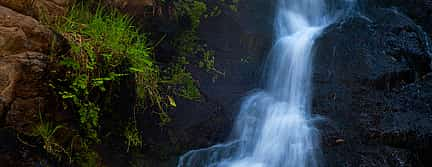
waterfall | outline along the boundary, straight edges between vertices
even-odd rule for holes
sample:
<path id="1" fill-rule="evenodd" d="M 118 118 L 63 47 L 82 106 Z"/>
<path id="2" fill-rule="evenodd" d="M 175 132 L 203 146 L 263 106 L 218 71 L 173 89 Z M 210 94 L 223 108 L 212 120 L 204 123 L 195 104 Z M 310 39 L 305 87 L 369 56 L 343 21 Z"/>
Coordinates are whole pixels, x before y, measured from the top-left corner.
<path id="1" fill-rule="evenodd" d="M 314 167 L 319 166 L 318 161 L 320 152 L 318 131 L 313 125 L 313 117 L 310 113 L 311 107 L 311 98 L 312 50 L 315 39 L 326 26 L 332 23 L 333 18 L 329 11 L 333 6 L 327 6 L 326 0 L 279 0 L 274 24 L 275 40 L 265 71 L 265 85 L 262 90 L 256 92 L 245 98 L 237 117 L 233 133 L 234 139 L 230 142 L 198 150 L 193 150 L 181 156 L 177 167 Z"/>

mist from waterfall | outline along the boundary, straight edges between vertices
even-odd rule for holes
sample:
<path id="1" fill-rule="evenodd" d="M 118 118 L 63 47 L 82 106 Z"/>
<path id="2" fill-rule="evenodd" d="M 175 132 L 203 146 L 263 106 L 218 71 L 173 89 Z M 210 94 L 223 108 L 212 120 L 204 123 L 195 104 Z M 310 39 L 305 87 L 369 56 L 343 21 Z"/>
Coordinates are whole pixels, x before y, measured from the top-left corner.
<path id="1" fill-rule="evenodd" d="M 274 24 L 275 42 L 266 65 L 263 90 L 257 91 L 245 98 L 238 114 L 233 132 L 233 141 L 198 150 L 193 150 L 183 155 L 179 160 L 178 167 L 314 167 L 319 166 L 319 157 L 321 153 L 319 145 L 319 132 L 313 125 L 314 118 L 311 114 L 311 88 L 312 62 L 313 54 L 312 50 L 315 39 L 325 27 L 335 20 L 330 11 L 331 6 L 327 6 L 326 0 L 279 0 Z"/>

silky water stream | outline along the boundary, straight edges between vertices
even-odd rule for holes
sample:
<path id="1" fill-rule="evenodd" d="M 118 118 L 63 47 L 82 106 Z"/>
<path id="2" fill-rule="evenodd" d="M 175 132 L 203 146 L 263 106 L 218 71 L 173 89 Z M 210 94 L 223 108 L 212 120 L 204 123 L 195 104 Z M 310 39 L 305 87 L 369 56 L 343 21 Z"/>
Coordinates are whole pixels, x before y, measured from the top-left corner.
<path id="1" fill-rule="evenodd" d="M 330 12 L 332 4 L 327 4 L 327 0 L 278 0 L 274 25 L 275 41 L 266 65 L 264 87 L 245 98 L 236 120 L 233 132 L 233 139 L 226 143 L 213 146 L 209 148 L 189 151 L 180 158 L 178 167 L 315 167 L 319 166 L 319 156 L 321 152 L 319 146 L 319 132 L 313 125 L 314 118 L 311 114 L 311 88 L 312 62 L 313 54 L 312 49 L 316 38 L 324 28 L 335 20 L 336 16 Z M 347 4 L 351 2 L 340 0 Z"/>

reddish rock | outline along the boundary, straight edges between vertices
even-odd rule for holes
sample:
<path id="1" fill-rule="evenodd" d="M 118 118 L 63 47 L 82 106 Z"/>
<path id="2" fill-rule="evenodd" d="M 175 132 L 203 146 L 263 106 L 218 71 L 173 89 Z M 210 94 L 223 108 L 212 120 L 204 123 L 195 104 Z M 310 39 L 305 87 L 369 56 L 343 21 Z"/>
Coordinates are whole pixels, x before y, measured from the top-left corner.
<path id="1" fill-rule="evenodd" d="M 28 16 L 23 15 L 0 5 L 0 116 L 5 119 L 6 126 L 12 127 L 20 132 L 28 133 L 33 129 L 32 124 L 39 120 L 38 116 L 38 112 L 44 112 L 45 101 L 47 94 L 47 87 L 45 83 L 47 74 L 48 55 L 50 47 L 51 41 L 54 34 L 46 27 L 41 24 L 36 20 Z"/>
<path id="2" fill-rule="evenodd" d="M 52 19 L 56 17 L 65 15 L 67 11 L 67 7 L 71 4 L 72 4 L 74 0 L 0 0 L 0 5 L 7 7 L 25 15 L 31 16 L 36 18 L 47 19 Z"/>

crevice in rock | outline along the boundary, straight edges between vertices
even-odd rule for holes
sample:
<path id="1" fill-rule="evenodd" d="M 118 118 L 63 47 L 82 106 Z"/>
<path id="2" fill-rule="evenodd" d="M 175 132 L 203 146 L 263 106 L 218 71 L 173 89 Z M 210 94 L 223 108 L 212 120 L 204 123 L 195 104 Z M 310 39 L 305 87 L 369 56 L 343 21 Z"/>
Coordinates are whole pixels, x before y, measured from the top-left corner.
<path id="1" fill-rule="evenodd" d="M 6 118 L 11 108 L 11 105 L 10 104 L 6 104 L 1 98 L 0 96 L 0 104 L 1 102 L 0 108 L 1 106 L 0 110 L 2 110 L 3 113 L 0 114 L 0 127 L 5 127 L 6 123 Z"/>

